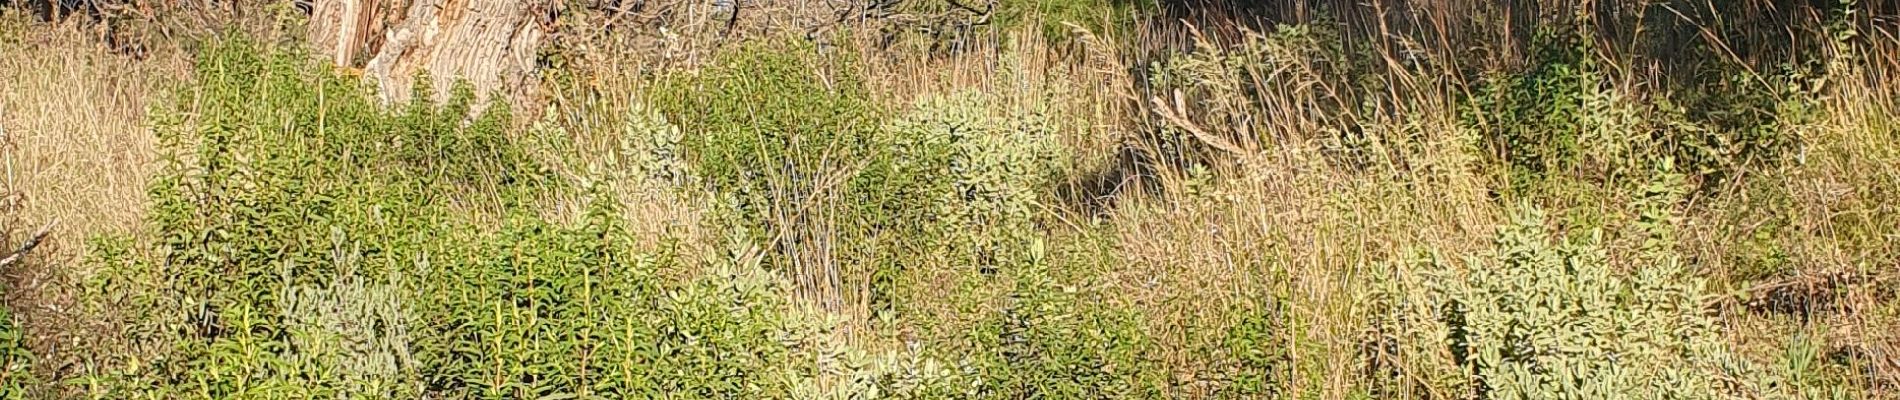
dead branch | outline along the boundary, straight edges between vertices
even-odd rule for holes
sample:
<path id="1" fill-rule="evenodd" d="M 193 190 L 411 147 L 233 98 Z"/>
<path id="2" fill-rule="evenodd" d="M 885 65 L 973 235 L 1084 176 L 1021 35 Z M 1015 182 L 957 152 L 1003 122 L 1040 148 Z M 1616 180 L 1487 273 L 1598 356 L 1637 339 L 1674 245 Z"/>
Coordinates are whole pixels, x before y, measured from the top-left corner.
<path id="1" fill-rule="evenodd" d="M 1155 113 L 1174 125 L 1187 131 L 1194 137 L 1217 149 L 1237 155 L 1249 155 L 1254 153 L 1224 138 L 1205 131 L 1185 116 L 1184 112 L 1186 108 L 1181 94 L 1178 90 L 1174 92 L 1175 100 L 1173 107 L 1160 97 L 1152 97 L 1151 101 L 1155 107 Z"/>
<path id="2" fill-rule="evenodd" d="M 3 259 L 0 259 L 0 268 L 4 268 L 10 266 L 19 260 L 42 243 L 45 238 L 49 235 L 53 227 L 57 225 L 58 221 L 54 220 L 41 227 L 37 232 L 18 249 L 14 251 Z"/>
<path id="3" fill-rule="evenodd" d="M 947 3 L 954 7 L 965 10 L 974 14 L 978 17 L 976 21 L 970 23 L 970 25 L 986 25 L 989 21 L 997 1 L 989 1 L 982 10 L 962 3 L 956 0 L 946 0 Z"/>

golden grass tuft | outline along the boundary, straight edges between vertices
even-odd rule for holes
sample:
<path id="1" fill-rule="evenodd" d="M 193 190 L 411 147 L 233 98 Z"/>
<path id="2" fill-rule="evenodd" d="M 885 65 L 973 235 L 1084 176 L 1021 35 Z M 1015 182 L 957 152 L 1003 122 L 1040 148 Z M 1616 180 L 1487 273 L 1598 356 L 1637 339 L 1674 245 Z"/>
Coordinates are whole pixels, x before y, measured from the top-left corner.
<path id="1" fill-rule="evenodd" d="M 0 130 L 5 131 L 0 157 L 5 175 L 0 178 L 0 192 L 15 197 L 15 208 L 8 210 L 24 230 L 58 221 L 52 235 L 29 259 L 6 272 L 7 307 L 12 308 L 36 353 L 44 354 L 41 369 L 69 368 L 76 360 L 59 358 L 81 353 L 69 350 L 93 344 L 75 303 L 76 282 L 87 274 L 78 261 L 87 239 L 94 236 L 135 234 L 141 230 L 148 178 L 156 168 L 155 138 L 144 122 L 146 109 L 166 82 L 181 77 L 188 67 L 176 58 L 151 57 L 142 61 L 113 52 L 78 25 L 45 25 L 8 15 L 0 24 L 16 24 L 20 36 L 0 41 L 0 104 Z"/>

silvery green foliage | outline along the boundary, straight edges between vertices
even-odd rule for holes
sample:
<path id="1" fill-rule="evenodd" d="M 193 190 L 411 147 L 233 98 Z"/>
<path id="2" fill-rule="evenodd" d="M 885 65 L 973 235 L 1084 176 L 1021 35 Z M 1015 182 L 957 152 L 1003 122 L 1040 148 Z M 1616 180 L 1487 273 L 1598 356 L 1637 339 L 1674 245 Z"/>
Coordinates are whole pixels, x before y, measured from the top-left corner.
<path id="1" fill-rule="evenodd" d="M 1726 398 L 1730 391 L 1725 385 L 1736 372 L 1709 315 L 1702 310 L 1702 281 L 1688 274 L 1673 254 L 1650 257 L 1628 273 L 1613 270 L 1598 234 L 1582 241 L 1554 239 L 1545 229 L 1543 212 L 1531 208 L 1497 234 L 1495 255 L 1468 261 L 1464 270 L 1437 263 L 1439 274 L 1425 279 L 1450 338 L 1450 351 L 1469 374 L 1478 397 L 1498 399 L 1561 399 L 1650 398 L 1701 399 Z"/>
<path id="2" fill-rule="evenodd" d="M 1040 115 L 1019 114 L 1004 118 L 992 115 L 989 100 L 977 94 L 961 94 L 924 100 L 916 105 L 911 112 L 894 122 L 891 128 L 900 162 L 912 169 L 923 169 L 925 176 L 947 177 L 947 182 L 930 182 L 923 195 L 929 200 L 939 223 L 933 224 L 961 247 L 975 252 L 979 257 L 998 264 L 1013 262 L 1034 236 L 1034 216 L 1037 211 L 1039 190 L 1064 166 L 1052 126 Z"/>
<path id="3" fill-rule="evenodd" d="M 929 205 L 927 236 L 942 240 L 958 258 L 1007 278 L 1013 285 L 1003 309 L 965 332 L 974 349 L 928 349 L 954 352 L 942 355 L 959 359 L 960 369 L 935 365 L 926 359 L 885 378 L 892 397 L 909 398 L 1155 398 L 1159 371 L 1144 357 L 1151 344 L 1131 313 L 1092 307 L 1092 296 L 1051 276 L 1048 245 L 1036 224 L 1041 192 L 1065 166 L 1053 123 L 1035 113 L 1001 111 L 980 94 L 962 94 L 926 99 L 889 126 L 890 141 L 896 156 L 893 176 L 930 177 L 904 186 L 908 196 Z"/>
<path id="4" fill-rule="evenodd" d="M 365 283 L 353 273 L 346 273 L 328 285 L 287 288 L 279 303 L 280 313 L 289 334 L 285 359 L 316 381 L 314 386 L 331 387 L 343 397 L 398 397 L 415 395 L 419 389 L 412 376 L 417 364 L 410 350 L 409 322 L 412 317 L 404 302 L 400 283 Z M 341 231 L 334 231 L 332 256 L 340 271 L 354 271 L 361 258 L 361 249 L 342 244 Z"/>
<path id="5" fill-rule="evenodd" d="M 821 392 L 804 398 L 865 399 L 945 399 L 968 398 L 972 396 L 979 374 L 974 365 L 967 363 L 953 365 L 928 355 L 920 345 L 914 343 L 901 350 L 875 353 L 844 347 L 839 359 L 842 370 L 832 373 L 840 379 L 834 390 Z"/>
<path id="6" fill-rule="evenodd" d="M 637 179 L 644 185 L 664 185 L 682 186 L 691 182 L 690 172 L 682 152 L 682 131 L 658 111 L 636 102 L 628 112 L 627 125 L 615 154 L 616 163 L 623 168 L 615 169 Z"/>

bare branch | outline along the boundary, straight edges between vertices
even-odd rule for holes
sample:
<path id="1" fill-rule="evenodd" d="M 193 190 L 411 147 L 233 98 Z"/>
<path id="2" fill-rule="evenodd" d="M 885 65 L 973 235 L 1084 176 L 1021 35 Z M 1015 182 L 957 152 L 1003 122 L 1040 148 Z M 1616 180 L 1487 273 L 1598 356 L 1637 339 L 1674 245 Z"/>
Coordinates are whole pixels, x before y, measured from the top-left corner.
<path id="1" fill-rule="evenodd" d="M 49 235 L 53 227 L 57 225 L 58 220 L 54 220 L 43 226 L 28 240 L 18 249 L 14 251 L 3 259 L 0 259 L 0 268 L 10 266 L 19 260 L 42 243 L 45 238 Z"/>
<path id="2" fill-rule="evenodd" d="M 989 23 L 996 1 L 992 0 L 987 3 L 983 9 L 979 10 L 973 7 L 966 5 L 959 1 L 955 0 L 944 0 L 954 7 L 968 11 L 977 15 L 977 20 L 968 24 L 973 26 L 982 25 L 986 25 Z"/>
<path id="3" fill-rule="evenodd" d="M 1245 149 L 1224 138 L 1207 132 L 1186 117 L 1183 112 L 1186 108 L 1182 101 L 1180 91 L 1175 91 L 1175 105 L 1171 108 L 1168 103 L 1160 97 L 1154 97 L 1150 100 L 1156 108 L 1154 112 L 1176 126 L 1189 132 L 1192 136 L 1217 149 L 1238 155 L 1247 155 L 1255 153 Z"/>
<path id="4" fill-rule="evenodd" d="M 944 0 L 949 4 L 953 6 L 976 14 L 985 16 L 989 14 L 995 5 L 995 2 L 989 2 L 984 9 L 980 10 L 962 3 L 956 0 Z"/>

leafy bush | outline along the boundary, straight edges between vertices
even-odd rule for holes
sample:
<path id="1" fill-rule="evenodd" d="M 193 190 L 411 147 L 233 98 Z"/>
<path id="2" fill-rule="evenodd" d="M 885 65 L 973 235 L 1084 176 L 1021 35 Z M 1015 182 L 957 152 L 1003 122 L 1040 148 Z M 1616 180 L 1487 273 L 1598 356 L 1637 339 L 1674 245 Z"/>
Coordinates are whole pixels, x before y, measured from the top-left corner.
<path id="1" fill-rule="evenodd" d="M 1040 237 L 1034 222 L 1041 194 L 1067 165 L 1050 124 L 1037 115 L 993 116 L 987 98 L 972 93 L 922 100 L 889 127 L 895 161 L 885 177 L 904 179 L 893 185 L 905 202 L 922 203 L 924 213 L 906 216 L 915 221 L 929 221 L 921 237 L 940 238 L 964 262 L 987 269 L 1024 263 L 1029 244 Z"/>
<path id="2" fill-rule="evenodd" d="M 86 378 L 93 394 L 106 397 L 311 398 L 490 398 L 607 397 L 788 398 L 817 379 L 829 322 L 800 314 L 779 279 L 746 262 L 718 261 L 710 274 L 687 282 L 666 282 L 657 271 L 682 266 L 667 248 L 637 248 L 611 197 L 597 194 L 578 227 L 541 220 L 529 205 L 541 191 L 572 189 L 539 166 L 505 130 L 505 110 L 492 110 L 472 119 L 466 90 L 441 106 L 418 103 L 384 112 L 362 90 L 290 53 L 264 53 L 240 40 L 215 46 L 199 59 L 197 82 L 179 95 L 198 108 L 158 112 L 156 124 L 171 150 L 170 165 L 153 183 L 152 221 L 158 241 L 96 240 L 87 259 L 101 271 L 87 290 L 91 310 L 122 323 L 128 345 L 94 354 L 108 363 Z"/>
<path id="3" fill-rule="evenodd" d="M 1486 398 L 1512 399 L 1633 397 L 1720 398 L 1763 388 L 1736 386 L 1734 382 L 1759 382 L 1749 366 L 1728 353 L 1710 315 L 1704 312 L 1700 279 L 1690 275 L 1665 244 L 1669 239 L 1669 218 L 1646 214 L 1653 245 L 1630 272 L 1619 272 L 1610 262 L 1599 239 L 1553 240 L 1545 229 L 1543 213 L 1533 208 L 1522 212 L 1515 223 L 1499 230 L 1494 255 L 1455 266 L 1435 257 L 1427 257 L 1412 270 L 1425 272 L 1424 276 L 1401 276 L 1388 296 L 1410 296 L 1414 299 L 1391 299 L 1397 304 L 1424 301 L 1414 312 L 1430 312 L 1429 316 L 1403 317 L 1384 324 L 1392 332 L 1401 332 L 1398 346 L 1408 347 L 1412 362 L 1395 368 L 1408 369 L 1424 384 Z M 1448 369 L 1429 365 L 1433 354 L 1447 354 L 1470 383 L 1424 378 L 1431 370 L 1442 376 Z M 1392 323 L 1428 324 L 1423 326 L 1397 326 Z"/>
<path id="4" fill-rule="evenodd" d="M 0 307 L 0 399 L 24 399 L 37 381 L 32 369 L 33 356 L 26 346 L 25 337 L 13 324 L 11 316 L 4 307 Z"/>
<path id="5" fill-rule="evenodd" d="M 1028 241 L 1039 235 L 1035 221 L 1038 199 L 1065 166 L 1051 123 L 1031 113 L 997 117 L 989 100 L 974 93 L 924 100 L 893 121 L 883 123 L 851 74 L 821 72 L 837 66 L 807 59 L 801 46 L 758 48 L 727 54 L 704 74 L 669 82 L 656 96 L 685 130 L 699 132 L 683 141 L 691 168 L 712 191 L 732 201 L 730 209 L 752 241 L 774 244 L 768 265 L 804 282 L 831 274 L 821 270 L 792 270 L 792 266 L 836 265 L 839 285 L 853 288 L 869 279 L 869 299 L 843 298 L 847 304 L 859 302 L 888 311 L 901 289 L 891 287 L 913 279 L 924 266 L 906 260 L 943 258 L 957 265 L 992 273 L 1002 266 L 1021 263 Z"/>
<path id="6" fill-rule="evenodd" d="M 1513 191 L 1553 189 L 1567 179 L 1577 178 L 1592 182 L 1632 182 L 1638 180 L 1649 163 L 1666 158 L 1678 160 L 1687 171 L 1711 185 L 1752 169 L 1775 164 L 1797 141 L 1796 129 L 1810 117 L 1812 107 L 1797 83 L 1800 72 L 1792 68 L 1774 76 L 1715 68 L 1698 75 L 1720 77 L 1702 79 L 1650 95 L 1614 86 L 1620 69 L 1601 56 L 1591 35 L 1580 27 L 1576 31 L 1541 30 L 1534 41 L 1533 67 L 1518 74 L 1494 74 L 1483 80 L 1461 111 L 1466 124 L 1484 132 L 1490 152 L 1509 174 Z"/>
<path id="7" fill-rule="evenodd" d="M 818 331 L 793 319 L 777 279 L 753 265 L 725 265 L 684 286 L 673 286 L 655 279 L 655 272 L 672 264 L 667 258 L 631 252 L 624 232 L 607 223 L 615 214 L 597 209 L 588 226 L 577 230 L 552 227 L 531 221 L 510 229 L 485 254 L 499 256 L 480 263 L 441 270 L 443 285 L 422 308 L 435 336 L 417 344 L 425 361 L 422 374 L 430 379 L 430 392 L 489 398 L 513 398 L 569 395 L 643 398 L 668 395 L 698 398 L 783 398 L 814 374 L 811 353 L 798 351 Z"/>
<path id="8" fill-rule="evenodd" d="M 1279 337 L 1279 333 L 1285 330 L 1285 310 L 1276 302 L 1260 310 L 1241 314 L 1239 322 L 1228 329 L 1222 341 L 1224 353 L 1231 356 L 1233 365 L 1227 367 L 1230 374 L 1228 385 L 1222 389 L 1225 398 L 1249 398 L 1270 397 L 1278 392 L 1281 377 L 1276 375 L 1287 360 L 1287 347 L 1291 345 Z"/>
<path id="9" fill-rule="evenodd" d="M 1540 62 L 1522 75 L 1490 76 L 1463 110 L 1464 120 L 1484 133 L 1491 154 L 1501 154 L 1500 162 L 1511 178 L 1511 190 L 1543 189 L 1547 177 L 1573 177 L 1609 181 L 1638 171 L 1653 149 L 1650 141 L 1654 127 L 1644 117 L 1645 108 L 1611 86 L 1601 61 L 1597 60 L 1589 39 L 1577 39 L 1574 33 L 1552 29 L 1539 32 L 1535 56 Z"/>
<path id="10" fill-rule="evenodd" d="M 1032 261 L 1014 269 L 1010 275 L 1015 285 L 1000 314 L 983 322 L 972 330 L 970 340 L 976 347 L 973 359 L 980 377 L 976 398 L 1006 399 L 1032 398 L 1161 398 L 1161 368 L 1145 356 L 1152 345 L 1132 313 L 1093 306 L 1092 294 L 1061 284 L 1048 276 L 1039 245 L 1031 250 Z"/>
<path id="11" fill-rule="evenodd" d="M 808 299 L 821 302 L 827 310 L 836 311 L 865 301 L 854 291 L 870 273 L 870 255 L 880 249 L 871 239 L 895 224 L 889 217 L 863 212 L 883 206 L 881 181 L 861 172 L 878 169 L 889 161 L 889 155 L 877 142 L 877 110 L 851 70 L 851 59 L 814 60 L 816 51 L 805 42 L 777 41 L 726 51 L 700 75 L 680 77 L 663 82 L 654 92 L 658 107 L 675 120 L 683 130 L 692 132 L 681 143 L 695 175 L 723 202 L 719 211 L 726 213 L 749 242 L 767 245 L 766 266 L 797 281 L 797 290 Z"/>
<path id="12" fill-rule="evenodd" d="M 411 328 L 416 322 L 399 274 L 392 275 L 393 282 L 367 282 L 351 273 L 345 271 L 330 284 L 301 286 L 285 291 L 280 301 L 278 318 L 285 324 L 284 361 L 290 365 L 314 368 L 310 372 L 314 386 L 333 389 L 336 396 L 351 397 L 402 395 L 417 395 L 416 359 L 411 352 L 412 339 Z M 332 259 L 344 269 L 354 268 L 361 259 L 360 247 L 343 243 L 344 237 L 335 237 Z"/>
<path id="13" fill-rule="evenodd" d="M 736 199 L 735 212 L 758 239 L 814 234 L 798 230 L 828 227 L 843 246 L 826 255 L 863 269 L 845 269 L 876 274 L 871 293 L 878 308 L 910 319 L 921 316 L 892 303 L 919 305 L 946 300 L 917 298 L 946 282 L 929 280 L 952 275 L 980 287 L 1000 278 L 1014 283 L 1005 313 L 970 309 L 971 324 L 923 321 L 924 326 L 970 328 L 963 336 L 935 334 L 911 353 L 874 357 L 855 372 L 861 385 L 892 396 L 1004 398 L 1149 395 L 1158 387 L 1140 356 L 1145 340 L 1130 315 L 1092 308 L 1075 293 L 1066 293 L 1047 275 L 1038 220 L 1040 197 L 1066 166 L 1050 123 L 1035 114 L 999 114 L 986 97 L 974 94 L 927 98 L 894 120 L 880 125 L 850 74 L 813 74 L 828 67 L 797 54 L 801 47 L 756 49 L 728 54 L 703 75 L 673 82 L 658 95 L 685 129 L 701 133 L 684 141 L 693 166 L 711 189 Z M 781 242 L 778 252 L 812 251 Z M 982 291 L 960 294 L 985 303 Z M 808 219 L 832 214 L 831 223 Z M 955 360 L 955 368 L 932 360 Z"/>
<path id="14" fill-rule="evenodd" d="M 683 143 L 685 136 L 680 128 L 669 121 L 664 115 L 648 106 L 636 103 L 628 111 L 627 125 L 621 136 L 621 141 L 612 155 L 614 159 L 604 173 L 611 174 L 622 174 L 620 180 L 664 187 L 692 187 L 695 174 L 685 159 Z"/>
<path id="15" fill-rule="evenodd" d="M 123 389 L 158 396 L 347 396 L 400 397 L 418 395 L 423 387 L 413 372 L 430 360 L 417 360 L 413 342 L 432 333 L 415 329 L 415 287 L 432 279 L 413 275 L 412 264 L 428 262 L 427 253 L 451 250 L 464 243 L 446 233 L 468 223 L 453 221 L 458 206 L 495 211 L 509 206 L 554 183 L 503 134 L 508 122 L 506 109 L 493 108 L 470 120 L 473 94 L 462 88 L 442 107 L 418 101 L 400 112 L 385 112 L 353 82 L 329 75 L 297 53 L 264 54 L 247 42 L 239 40 L 214 44 L 199 59 L 195 87 L 179 91 L 179 104 L 197 107 L 158 112 L 154 124 L 168 149 L 168 165 L 152 185 L 153 209 L 149 216 L 159 239 L 151 249 L 99 241 L 91 258 L 102 270 L 93 285 L 94 302 L 125 316 L 133 347 L 149 353 L 114 355 Z M 476 193 L 501 200 L 487 205 L 454 204 L 452 198 Z"/>
<path id="16" fill-rule="evenodd" d="M 768 224 L 790 222 L 768 220 L 803 199 L 826 194 L 815 192 L 832 183 L 824 181 L 880 161 L 875 139 L 877 111 L 855 76 L 842 71 L 850 71 L 847 59 L 838 67 L 809 59 L 810 46 L 797 42 L 776 42 L 727 51 L 701 75 L 670 79 L 655 91 L 656 105 L 686 131 L 695 132 L 681 142 L 695 170 L 714 191 L 731 194 L 743 219 L 760 231 L 754 232 L 761 243 Z M 850 193 L 855 186 L 843 181 L 841 192 Z"/>
<path id="17" fill-rule="evenodd" d="M 970 92 L 922 99 L 885 127 L 878 142 L 891 160 L 863 170 L 862 178 L 884 183 L 860 207 L 862 215 L 878 215 L 902 226 L 888 232 L 899 253 L 880 254 L 879 260 L 896 263 L 880 269 L 884 277 L 873 290 L 893 297 L 889 308 L 929 332 L 918 356 L 912 356 L 889 380 L 910 388 L 900 396 L 949 396 L 955 398 L 1114 398 L 1159 396 L 1159 370 L 1142 354 L 1150 344 L 1131 313 L 1092 306 L 1089 299 L 1102 294 L 1084 292 L 1062 284 L 1049 272 L 1054 267 L 1038 217 L 1047 188 L 1069 167 L 1050 122 L 1038 114 L 1000 112 L 989 97 Z M 948 316 L 920 311 L 932 307 L 955 307 L 958 321 L 913 319 Z M 956 367 L 932 365 L 932 360 L 954 360 Z M 905 260 L 928 260 L 922 263 L 900 263 Z M 952 298 L 928 296 L 947 292 Z"/>
<path id="18" fill-rule="evenodd" d="M 353 77 L 339 77 L 300 54 L 212 40 L 185 86 L 151 110 L 168 166 L 152 180 L 144 233 L 93 238 L 70 278 L 88 279 L 69 329 L 62 314 L 23 333 L 0 309 L 0 399 L 64 395 L 103 398 L 903 398 L 1786 398 L 1883 394 L 1881 323 L 1898 314 L 1882 269 L 1896 255 L 1895 96 L 1883 82 L 1895 44 L 1875 34 L 1880 15 L 1817 17 L 1825 6 L 1668 8 L 1667 2 L 1542 2 L 1263 2 L 1193 5 L 1103 0 L 925 0 L 866 2 L 800 38 L 756 39 L 793 26 L 771 22 L 729 36 L 691 27 L 709 8 L 563 11 L 553 30 L 602 51 L 720 52 L 626 78 L 640 97 L 627 111 L 605 97 L 614 78 L 557 53 L 541 60 L 559 94 L 546 118 L 521 131 L 506 108 L 484 108 L 465 87 L 417 87 L 416 103 L 378 104 Z M 1556 224 L 1530 209 L 1483 251 L 1490 227 L 1515 200 L 1554 210 Z M 137 92 L 104 91 L 46 105 L 85 110 L 136 100 Z M 61 280 L 33 281 L 9 297 L 66 306 Z M 24 14 L 0 14 L 0 47 L 35 43 Z M 1745 350 L 1786 350 L 1765 371 L 1729 352 L 1724 336 Z M 1729 277 L 1739 302 L 1704 300 L 1702 277 Z M 1423 243 L 1439 246 L 1382 274 L 1366 269 Z M 1804 294 L 1755 280 L 1809 277 L 1826 281 Z M 1260 33 L 1231 29 L 1247 16 L 1296 23 Z M 646 39 L 574 32 L 575 26 L 663 32 Z M 861 82 L 862 67 L 899 69 L 886 77 L 918 81 Z M 1138 76 L 1125 65 L 1182 45 Z M 811 21 L 826 7 L 765 7 Z M 27 155 L 50 153 L 77 137 L 19 148 Z M 1836 20 L 1758 30 L 1753 21 Z M 27 342 L 85 354 L 28 355 Z M 70 191 L 52 190 L 36 202 L 62 208 Z M 1068 22 L 1101 34 L 1074 44 Z M 1520 50 L 1521 26 L 1547 30 Z M 89 350 L 66 345 L 73 331 L 95 341 Z M 1368 329 L 1376 333 L 1357 354 L 1346 347 Z M 906 53 L 909 39 L 928 39 L 929 52 Z M 274 17 L 298 17 L 292 2 L 280 2 Z M 1758 307 L 1757 296 L 1800 307 Z M 1755 60 L 1802 60 L 1778 68 Z"/>

